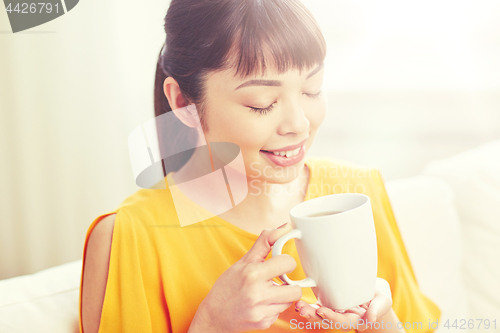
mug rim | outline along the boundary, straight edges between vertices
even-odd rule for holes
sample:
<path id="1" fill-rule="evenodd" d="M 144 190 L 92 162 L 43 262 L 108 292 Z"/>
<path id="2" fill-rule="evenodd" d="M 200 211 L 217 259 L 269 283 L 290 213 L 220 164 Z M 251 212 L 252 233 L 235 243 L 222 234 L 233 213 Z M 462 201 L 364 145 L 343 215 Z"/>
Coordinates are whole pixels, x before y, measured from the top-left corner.
<path id="1" fill-rule="evenodd" d="M 309 219 L 315 219 L 324 218 L 325 216 L 308 217 L 306 216 L 296 215 L 296 211 L 300 209 L 305 205 L 312 205 L 311 202 L 317 200 L 317 199 L 326 200 L 335 196 L 341 195 L 342 196 L 360 197 L 365 200 L 358 205 L 354 207 L 348 209 L 335 214 L 336 215 L 347 213 L 353 210 L 361 207 L 366 204 L 370 201 L 370 197 L 365 194 L 361 193 L 337 193 L 321 196 L 311 199 L 304 201 L 296 205 L 291 209 L 289 214 L 292 218 Z"/>

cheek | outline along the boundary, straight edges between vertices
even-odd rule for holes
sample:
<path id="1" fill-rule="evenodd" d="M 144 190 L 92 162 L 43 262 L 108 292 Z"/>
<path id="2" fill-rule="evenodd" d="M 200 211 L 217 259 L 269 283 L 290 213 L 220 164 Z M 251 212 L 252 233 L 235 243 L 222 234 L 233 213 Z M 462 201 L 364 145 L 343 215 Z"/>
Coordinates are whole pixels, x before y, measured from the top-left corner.
<path id="1" fill-rule="evenodd" d="M 238 112 L 231 111 L 217 117 L 208 117 L 207 122 L 209 131 L 205 138 L 210 141 L 231 142 L 237 144 L 242 150 L 244 154 L 248 154 L 250 151 L 257 152 L 264 146 L 272 132 L 270 127 L 270 123 L 265 121 L 263 117 L 252 117 L 253 115 L 248 115 L 244 114 L 244 111 Z"/>
<path id="2" fill-rule="evenodd" d="M 327 100 L 323 99 L 313 103 L 309 109 L 309 111 L 307 117 L 310 123 L 310 131 L 314 131 L 320 127 L 320 126 L 324 121 L 326 117 L 327 109 L 326 101 Z"/>

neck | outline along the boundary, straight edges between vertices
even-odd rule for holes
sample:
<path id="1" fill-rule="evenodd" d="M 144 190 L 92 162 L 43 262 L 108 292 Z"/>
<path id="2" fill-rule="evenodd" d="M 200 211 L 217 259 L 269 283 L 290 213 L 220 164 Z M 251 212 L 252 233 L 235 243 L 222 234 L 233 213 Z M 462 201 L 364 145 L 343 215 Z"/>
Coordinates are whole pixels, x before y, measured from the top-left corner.
<path id="1" fill-rule="evenodd" d="M 289 212 L 291 208 L 304 200 L 309 180 L 309 171 L 306 165 L 300 170 L 299 176 L 288 183 L 279 184 L 266 182 L 265 180 L 256 179 L 245 176 L 248 193 L 245 198 L 231 209 L 218 215 L 223 219 L 243 229 L 256 233 L 264 229 L 277 227 L 285 222 L 289 221 Z M 212 164 L 207 149 L 196 149 L 187 163 L 173 175 L 174 181 L 178 183 L 184 182 L 212 172 Z M 201 184 L 209 189 L 216 188 L 216 184 L 208 182 Z M 206 193 L 208 192 L 199 189 L 198 187 L 197 191 Z M 203 164 L 199 161 L 205 161 Z"/>
<path id="2" fill-rule="evenodd" d="M 304 201 L 308 183 L 309 173 L 308 167 L 304 165 L 300 172 L 298 177 L 288 183 L 281 184 L 269 183 L 264 180 L 262 181 L 249 178 L 248 183 L 248 194 L 242 202 L 227 212 L 220 215 L 220 217 L 232 221 L 236 221 L 245 218 L 248 224 L 252 224 L 254 228 L 261 230 L 268 228 L 274 228 L 289 220 L 289 211 L 297 204 Z"/>

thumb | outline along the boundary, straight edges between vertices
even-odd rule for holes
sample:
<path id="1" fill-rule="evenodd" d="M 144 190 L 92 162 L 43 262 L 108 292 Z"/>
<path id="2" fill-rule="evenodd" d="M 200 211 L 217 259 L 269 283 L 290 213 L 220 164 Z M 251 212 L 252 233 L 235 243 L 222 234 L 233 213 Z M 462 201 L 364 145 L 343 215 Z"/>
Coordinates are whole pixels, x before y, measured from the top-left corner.
<path id="1" fill-rule="evenodd" d="M 256 241 L 252 247 L 245 255 L 242 259 L 251 262 L 263 262 L 266 258 L 271 250 L 273 245 L 279 238 L 287 233 L 292 230 L 292 225 L 288 222 L 274 229 L 267 229 L 263 230 Z"/>
<path id="2" fill-rule="evenodd" d="M 389 283 L 385 280 L 377 277 L 375 297 L 370 301 L 368 308 L 366 312 L 366 319 L 371 322 L 375 322 L 379 318 L 386 314 L 392 307 L 392 295 Z"/>

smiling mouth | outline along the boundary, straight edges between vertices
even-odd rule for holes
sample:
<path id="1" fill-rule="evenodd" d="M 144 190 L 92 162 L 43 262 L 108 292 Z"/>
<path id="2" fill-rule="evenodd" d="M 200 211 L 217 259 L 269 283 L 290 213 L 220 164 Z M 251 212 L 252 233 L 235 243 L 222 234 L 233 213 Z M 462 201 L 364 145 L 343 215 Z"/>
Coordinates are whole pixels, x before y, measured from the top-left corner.
<path id="1" fill-rule="evenodd" d="M 305 155 L 305 144 L 299 147 L 292 150 L 272 151 L 260 150 L 261 153 L 269 159 L 269 161 L 278 166 L 285 167 L 294 165 L 302 161 Z"/>
<path id="2" fill-rule="evenodd" d="M 293 150 L 283 151 L 271 151 L 261 150 L 264 152 L 268 153 L 273 154 L 276 156 L 280 156 L 284 157 L 286 156 L 288 158 L 298 155 L 300 150 L 303 146 L 302 146 Z"/>
<path id="3" fill-rule="evenodd" d="M 297 144 L 288 146 L 281 148 L 273 150 L 266 150 L 262 149 L 261 151 L 265 153 L 271 154 L 275 156 L 279 156 L 288 158 L 293 157 L 301 153 L 301 151 L 305 151 L 305 144 L 308 138 L 308 137 L 304 139 L 304 140 Z"/>

